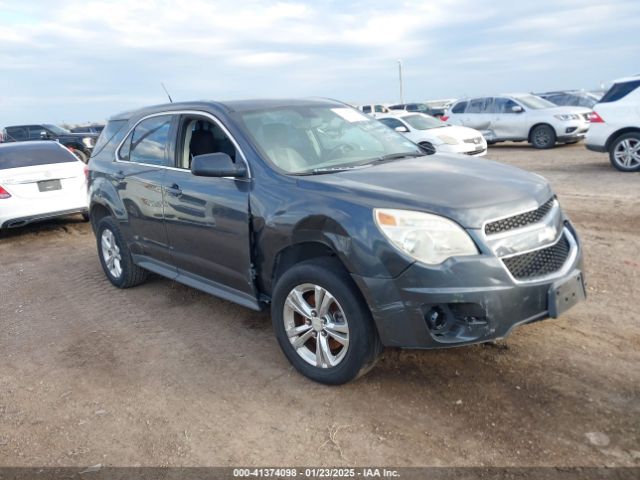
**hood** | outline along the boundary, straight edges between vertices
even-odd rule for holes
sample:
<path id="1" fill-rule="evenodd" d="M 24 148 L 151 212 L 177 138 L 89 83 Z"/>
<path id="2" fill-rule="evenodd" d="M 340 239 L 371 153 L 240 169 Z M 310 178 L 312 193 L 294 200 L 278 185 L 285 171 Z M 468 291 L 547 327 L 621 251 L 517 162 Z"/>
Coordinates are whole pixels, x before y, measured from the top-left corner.
<path id="1" fill-rule="evenodd" d="M 394 161 L 351 170 L 322 175 L 299 177 L 299 187 L 317 191 L 322 194 L 375 208 L 395 208 L 431 212 L 450 218 L 467 228 L 481 228 L 485 221 L 535 209 L 553 195 L 550 186 L 543 177 L 501 163 L 458 155 L 436 154 L 428 156 Z"/>

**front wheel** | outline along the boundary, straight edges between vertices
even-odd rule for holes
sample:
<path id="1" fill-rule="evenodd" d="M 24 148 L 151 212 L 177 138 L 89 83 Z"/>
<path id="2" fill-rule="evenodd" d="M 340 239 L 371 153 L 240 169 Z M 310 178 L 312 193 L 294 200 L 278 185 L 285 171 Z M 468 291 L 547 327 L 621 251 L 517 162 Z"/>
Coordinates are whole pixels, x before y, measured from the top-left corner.
<path id="1" fill-rule="evenodd" d="M 640 171 L 640 132 L 632 132 L 617 137 L 611 144 L 609 151 L 610 161 L 613 166 L 617 169 L 624 172 L 635 172 Z"/>
<path id="2" fill-rule="evenodd" d="M 531 143 L 534 148 L 541 149 L 545 149 L 552 148 L 555 144 L 556 140 L 556 136 L 555 131 L 550 125 L 538 125 L 532 130 L 531 135 Z"/>
<path id="3" fill-rule="evenodd" d="M 312 380 L 326 384 L 343 384 L 367 372 L 374 364 L 382 348 L 368 307 L 350 277 L 334 259 L 324 258 L 303 262 L 289 269 L 277 282 L 272 301 L 272 321 L 277 340 L 286 357 L 298 371 Z"/>

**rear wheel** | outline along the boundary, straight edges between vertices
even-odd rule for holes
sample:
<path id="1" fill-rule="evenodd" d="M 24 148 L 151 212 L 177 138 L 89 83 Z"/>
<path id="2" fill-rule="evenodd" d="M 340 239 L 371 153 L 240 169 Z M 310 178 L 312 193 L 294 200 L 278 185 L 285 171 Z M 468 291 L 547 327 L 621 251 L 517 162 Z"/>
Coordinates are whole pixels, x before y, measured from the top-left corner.
<path id="1" fill-rule="evenodd" d="M 534 148 L 541 149 L 546 149 L 551 148 L 555 145 L 556 141 L 556 137 L 555 130 L 549 125 L 538 125 L 532 130 L 531 135 L 531 143 Z"/>
<path id="2" fill-rule="evenodd" d="M 640 132 L 632 132 L 617 137 L 611 144 L 609 151 L 610 161 L 613 166 L 617 169 L 624 172 L 635 172 L 640 171 Z"/>
<path id="3" fill-rule="evenodd" d="M 354 379 L 372 368 L 382 348 L 368 307 L 349 276 L 337 262 L 329 258 L 324 258 L 303 262 L 291 268 L 277 282 L 272 301 L 272 320 L 277 339 L 286 357 L 298 371 L 312 380 L 326 384 L 342 384 Z"/>
<path id="4" fill-rule="evenodd" d="M 130 251 L 115 220 L 111 217 L 106 217 L 100 220 L 96 233 L 98 253 L 101 264 L 106 276 L 113 285 L 119 288 L 127 288 L 135 286 L 145 281 L 149 273 L 135 264 L 132 259 Z"/>

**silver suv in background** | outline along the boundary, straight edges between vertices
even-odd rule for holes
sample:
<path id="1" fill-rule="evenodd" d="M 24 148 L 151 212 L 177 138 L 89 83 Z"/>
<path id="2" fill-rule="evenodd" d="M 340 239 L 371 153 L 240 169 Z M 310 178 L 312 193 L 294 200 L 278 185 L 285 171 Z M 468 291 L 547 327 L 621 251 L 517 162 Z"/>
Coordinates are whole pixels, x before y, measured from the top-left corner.
<path id="1" fill-rule="evenodd" d="M 584 137 L 589 128 L 590 109 L 581 107 L 561 107 L 532 94 L 510 94 L 491 97 L 481 97 L 457 101 L 442 119 L 453 124 L 469 127 L 481 131 L 489 144 L 504 141 L 528 141 L 536 148 L 552 148 L 557 142 L 566 143 L 576 143 Z"/>

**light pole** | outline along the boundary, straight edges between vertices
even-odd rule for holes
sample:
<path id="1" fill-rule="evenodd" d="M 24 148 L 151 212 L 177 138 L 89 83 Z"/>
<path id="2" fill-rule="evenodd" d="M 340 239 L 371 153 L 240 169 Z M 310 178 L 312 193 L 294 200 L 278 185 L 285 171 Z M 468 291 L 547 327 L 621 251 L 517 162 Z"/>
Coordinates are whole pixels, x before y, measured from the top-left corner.
<path id="1" fill-rule="evenodd" d="M 403 88 L 402 67 L 402 62 L 400 59 L 396 62 L 398 63 L 399 83 L 400 99 L 400 103 L 402 104 L 404 103 L 403 92 Z"/>

